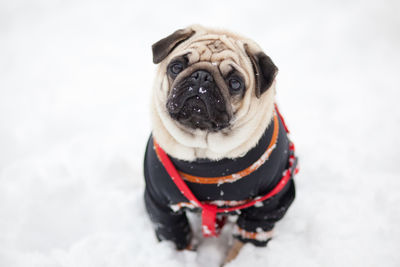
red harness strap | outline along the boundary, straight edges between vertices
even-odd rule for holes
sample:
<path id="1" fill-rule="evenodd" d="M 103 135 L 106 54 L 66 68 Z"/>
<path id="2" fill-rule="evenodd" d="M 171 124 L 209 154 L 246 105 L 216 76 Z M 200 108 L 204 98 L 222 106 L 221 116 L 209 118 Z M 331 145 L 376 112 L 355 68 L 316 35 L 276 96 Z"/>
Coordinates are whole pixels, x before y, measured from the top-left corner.
<path id="1" fill-rule="evenodd" d="M 160 160 L 169 175 L 180 191 L 192 204 L 201 208 L 202 210 L 202 232 L 205 237 L 213 236 L 217 236 L 218 232 L 217 230 L 218 226 L 223 227 L 217 222 L 216 213 L 226 213 L 250 207 L 254 205 L 258 202 L 261 202 L 276 195 L 284 188 L 291 178 L 293 173 L 295 174 L 299 171 L 296 165 L 296 159 L 294 155 L 295 148 L 293 143 L 290 143 L 289 150 L 290 148 L 289 168 L 285 170 L 281 179 L 275 187 L 268 193 L 262 197 L 258 197 L 245 203 L 244 204 L 226 208 L 219 208 L 215 205 L 203 203 L 197 199 L 182 178 L 168 156 L 155 140 L 153 140 L 155 149 Z M 283 122 L 283 120 L 276 106 L 277 112 L 281 119 Z"/>

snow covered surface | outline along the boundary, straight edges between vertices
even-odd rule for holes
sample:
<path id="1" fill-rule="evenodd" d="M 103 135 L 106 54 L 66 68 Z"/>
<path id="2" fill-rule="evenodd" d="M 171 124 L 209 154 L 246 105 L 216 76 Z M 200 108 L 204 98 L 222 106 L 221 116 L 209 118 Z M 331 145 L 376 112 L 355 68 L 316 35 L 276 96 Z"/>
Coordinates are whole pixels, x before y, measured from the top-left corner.
<path id="1" fill-rule="evenodd" d="M 150 47 L 152 43 L 181 27 L 194 23 L 227 28 L 249 36 L 261 45 L 279 67 L 277 100 L 290 128 L 300 157 L 301 171 L 297 178 L 297 198 L 287 215 L 275 228 L 275 238 L 266 249 L 246 245 L 231 266 L 386 266 L 400 266 L 400 197 L 399 144 L 400 113 L 399 100 L 400 38 L 399 1 L 240 1 L 68 1 L 26 1 L 2 0 L 0 4 L 0 267 L 11 267 L 166 266 L 219 266 L 230 239 L 232 225 L 228 225 L 219 239 L 200 240 L 198 252 L 176 252 L 170 243 L 157 243 L 144 209 L 142 198 L 143 186 L 142 161 L 146 140 L 150 131 L 148 103 L 154 72 Z M 192 215 L 196 236 L 200 233 L 199 219 Z"/>

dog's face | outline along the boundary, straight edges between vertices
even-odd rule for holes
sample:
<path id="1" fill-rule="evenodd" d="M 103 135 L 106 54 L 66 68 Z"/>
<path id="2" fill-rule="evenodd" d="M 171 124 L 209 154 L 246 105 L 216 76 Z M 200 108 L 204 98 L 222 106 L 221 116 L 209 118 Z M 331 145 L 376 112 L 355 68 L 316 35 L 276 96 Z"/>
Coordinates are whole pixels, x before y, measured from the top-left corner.
<path id="1" fill-rule="evenodd" d="M 211 132 L 227 131 L 235 121 L 235 117 L 242 109 L 249 108 L 244 105 L 245 99 L 258 98 L 269 89 L 273 82 L 277 71 L 276 67 L 269 57 L 265 54 L 252 42 L 232 34 L 222 34 L 217 31 L 207 30 L 201 27 L 196 27 L 177 31 L 153 45 L 153 63 L 161 63 L 165 93 L 164 104 L 168 115 L 184 129 L 199 130 Z"/>
<path id="2" fill-rule="evenodd" d="M 167 67 L 167 73 L 170 83 L 171 88 L 166 105 L 169 115 L 174 119 L 183 125 L 190 128 L 198 128 L 204 130 L 217 131 L 229 126 L 229 122 L 232 117 L 232 103 L 235 97 L 240 99 L 245 88 L 244 83 L 244 79 L 237 71 L 223 75 L 217 65 L 207 60 L 196 62 L 190 62 L 188 54 L 173 58 Z"/>

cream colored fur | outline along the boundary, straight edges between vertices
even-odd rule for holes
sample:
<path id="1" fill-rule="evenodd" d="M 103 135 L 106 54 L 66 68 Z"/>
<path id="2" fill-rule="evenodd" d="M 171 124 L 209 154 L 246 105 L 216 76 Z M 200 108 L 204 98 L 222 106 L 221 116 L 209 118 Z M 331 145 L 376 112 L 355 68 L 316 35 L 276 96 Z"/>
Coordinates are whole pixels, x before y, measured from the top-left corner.
<path id="1" fill-rule="evenodd" d="M 197 33 L 182 43 L 165 59 L 159 64 L 154 84 L 151 104 L 153 131 L 153 135 L 162 148 L 173 157 L 184 160 L 192 161 L 198 158 L 206 158 L 214 160 L 225 158 L 234 158 L 242 156 L 256 145 L 271 121 L 273 116 L 275 91 L 275 80 L 270 89 L 258 98 L 255 94 L 255 82 L 253 68 L 244 48 L 244 44 L 247 44 L 252 52 L 261 51 L 260 47 L 252 41 L 235 34 L 222 30 L 209 29 L 196 25 L 190 27 Z M 247 89 L 243 99 L 239 102 L 231 104 L 235 114 L 231 121 L 231 126 L 218 132 L 210 132 L 199 129 L 195 130 L 184 127 L 170 117 L 167 112 L 166 105 L 169 89 L 169 82 L 166 72 L 166 68 L 171 59 L 189 52 L 189 63 L 208 61 L 217 66 L 223 74 L 230 71 L 230 65 L 234 65 L 244 76 Z"/>

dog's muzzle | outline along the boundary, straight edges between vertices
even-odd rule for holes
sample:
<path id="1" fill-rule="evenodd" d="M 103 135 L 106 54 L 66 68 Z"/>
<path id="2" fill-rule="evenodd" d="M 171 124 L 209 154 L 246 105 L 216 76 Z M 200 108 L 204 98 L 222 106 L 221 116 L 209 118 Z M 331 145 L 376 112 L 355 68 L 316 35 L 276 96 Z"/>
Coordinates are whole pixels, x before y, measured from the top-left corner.
<path id="1" fill-rule="evenodd" d="M 167 103 L 167 109 L 171 117 L 183 125 L 194 129 L 198 128 L 204 130 L 217 131 L 229 126 L 230 117 L 226 108 L 226 102 L 211 73 L 205 70 L 196 70 L 178 83 L 171 91 Z"/>

